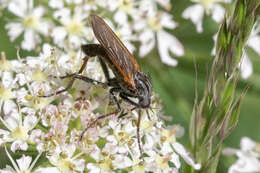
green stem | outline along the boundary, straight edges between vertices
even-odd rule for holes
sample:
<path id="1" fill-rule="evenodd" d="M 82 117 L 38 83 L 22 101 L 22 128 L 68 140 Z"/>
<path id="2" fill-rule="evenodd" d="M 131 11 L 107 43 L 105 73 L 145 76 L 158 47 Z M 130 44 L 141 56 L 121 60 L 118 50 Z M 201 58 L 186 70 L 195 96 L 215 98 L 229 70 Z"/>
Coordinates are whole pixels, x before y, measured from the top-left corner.
<path id="1" fill-rule="evenodd" d="M 195 103 L 190 125 L 190 138 L 195 159 L 202 164 L 202 169 L 194 172 L 203 172 L 212 173 L 216 172 L 217 167 L 222 147 L 223 140 L 229 135 L 236 125 L 238 121 L 239 113 L 241 102 L 245 92 L 244 91 L 238 99 L 234 96 L 237 84 L 239 74 L 238 71 L 238 65 L 242 56 L 243 49 L 249 36 L 253 26 L 259 17 L 260 0 L 236 0 L 233 11 L 226 15 L 220 28 L 218 33 L 218 37 L 216 47 L 216 54 L 211 69 L 207 86 L 205 89 L 204 96 L 200 102 L 196 101 Z"/>

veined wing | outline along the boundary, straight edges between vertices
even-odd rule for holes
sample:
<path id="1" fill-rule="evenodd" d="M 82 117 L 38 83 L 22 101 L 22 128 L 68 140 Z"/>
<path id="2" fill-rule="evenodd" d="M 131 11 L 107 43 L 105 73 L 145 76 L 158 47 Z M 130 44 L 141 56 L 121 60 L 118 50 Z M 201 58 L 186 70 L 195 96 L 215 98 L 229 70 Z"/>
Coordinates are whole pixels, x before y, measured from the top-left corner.
<path id="1" fill-rule="evenodd" d="M 93 31 L 97 39 L 100 43 L 105 49 L 110 59 L 117 69 L 122 75 L 124 79 L 125 82 L 129 84 L 132 88 L 133 89 L 135 89 L 134 76 L 134 72 L 136 71 L 141 72 L 140 68 L 135 59 L 112 30 L 104 21 L 103 19 L 96 15 L 90 15 L 89 19 L 91 26 L 92 24 Z"/>

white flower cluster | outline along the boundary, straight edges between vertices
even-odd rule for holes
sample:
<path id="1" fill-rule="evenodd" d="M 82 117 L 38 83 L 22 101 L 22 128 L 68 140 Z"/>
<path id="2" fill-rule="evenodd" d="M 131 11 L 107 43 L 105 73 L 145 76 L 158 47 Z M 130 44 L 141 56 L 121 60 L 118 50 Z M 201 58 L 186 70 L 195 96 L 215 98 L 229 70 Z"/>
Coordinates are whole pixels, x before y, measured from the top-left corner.
<path id="1" fill-rule="evenodd" d="M 168 33 L 165 29 L 173 30 L 178 25 L 174 22 L 172 14 L 168 12 L 171 9 L 170 0 L 94 0 L 51 0 L 41 4 L 40 1 L 34 5 L 32 0 L 12 0 L 4 4 L 13 15 L 5 27 L 12 42 L 23 34 L 23 39 L 21 43 L 21 48 L 27 50 L 38 50 L 43 40 L 53 44 L 64 49 L 75 50 L 79 49 L 81 44 L 88 43 L 92 43 L 96 41 L 92 34 L 92 30 L 87 21 L 89 14 L 96 14 L 105 19 L 106 21 L 132 53 L 136 48 L 133 42 L 140 42 L 139 56 L 144 57 L 157 45 L 162 62 L 172 66 L 177 66 L 177 60 L 171 57 L 170 52 L 177 56 L 184 56 L 184 49 L 181 43 L 172 35 Z"/>
<path id="2" fill-rule="evenodd" d="M 195 164 L 186 150 L 181 144 L 177 142 L 175 136 L 178 131 L 178 126 L 173 126 L 168 128 L 164 127 L 163 122 L 159 119 L 160 111 L 160 100 L 153 94 L 151 106 L 157 109 L 149 110 L 131 110 L 131 105 L 124 102 L 121 103 L 122 108 L 127 114 L 120 118 L 116 114 L 100 120 L 92 127 L 88 129 L 81 140 L 80 137 L 85 128 L 98 117 L 104 114 L 112 112 L 117 107 L 113 104 L 110 104 L 110 97 L 108 89 L 92 85 L 77 79 L 73 89 L 59 95 L 48 97 L 38 97 L 54 91 L 54 88 L 58 90 L 66 86 L 68 80 L 52 76 L 57 75 L 61 76 L 67 74 L 75 72 L 80 66 L 82 62 L 80 51 L 76 52 L 63 52 L 57 48 L 51 48 L 50 45 L 45 44 L 42 51 L 38 57 L 28 57 L 23 59 L 8 61 L 3 53 L 0 63 L 0 100 L 1 114 L 0 121 L 2 125 L 0 129 L 0 147 L 5 147 L 5 151 L 11 162 L 13 167 L 6 165 L 6 168 L 0 170 L 1 173 L 8 172 L 60 172 L 64 173 L 89 171 L 89 173 L 122 171 L 142 173 L 151 171 L 160 173 L 177 172 L 181 166 L 180 156 L 190 165 L 197 169 L 201 168 L 199 164 Z M 91 78 L 97 79 L 101 81 L 105 79 L 100 66 L 97 60 L 94 58 L 89 61 L 86 69 L 83 74 Z M 28 151 L 29 149 L 31 153 L 39 153 L 33 162 L 31 156 L 25 154 L 19 159 L 13 158 L 12 153 L 18 151 Z M 142 155 L 139 147 L 137 131 L 137 122 L 138 116 L 141 116 L 140 127 L 140 145 L 142 149 Z M 36 163 L 43 157 L 46 159 L 39 164 L 35 167 Z"/>
<path id="3" fill-rule="evenodd" d="M 260 143 L 254 141 L 248 137 L 243 137 L 240 142 L 240 149 L 226 148 L 223 150 L 223 154 L 228 156 L 232 155 L 236 155 L 237 158 L 238 156 L 238 160 L 232 164 L 228 171 L 228 173 L 253 173 L 259 173 L 260 171 Z"/>

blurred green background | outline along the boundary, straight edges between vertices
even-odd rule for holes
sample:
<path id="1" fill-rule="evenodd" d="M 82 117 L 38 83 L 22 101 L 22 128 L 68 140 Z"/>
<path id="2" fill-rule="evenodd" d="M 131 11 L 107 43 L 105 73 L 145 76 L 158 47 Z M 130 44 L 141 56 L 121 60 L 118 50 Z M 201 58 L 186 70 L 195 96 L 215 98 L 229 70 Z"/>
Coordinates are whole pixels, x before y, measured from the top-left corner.
<path id="1" fill-rule="evenodd" d="M 163 102 L 164 110 L 164 114 L 172 117 L 172 122 L 166 122 L 169 124 L 181 124 L 185 129 L 185 136 L 177 140 L 189 147 L 189 133 L 188 135 L 190 117 L 192 112 L 196 89 L 198 91 L 199 99 L 202 97 L 204 88 L 207 81 L 207 75 L 211 65 L 213 58 L 210 54 L 213 47 L 213 41 L 212 36 L 218 31 L 218 25 L 209 17 L 205 16 L 203 23 L 203 33 L 197 33 L 193 24 L 189 21 L 182 18 L 181 15 L 184 9 L 192 4 L 187 0 L 173 0 L 171 13 L 173 14 L 175 21 L 179 23 L 178 27 L 172 31 L 171 30 L 167 30 L 179 39 L 184 46 L 185 50 L 185 56 L 176 58 L 179 62 L 178 67 L 170 67 L 161 63 L 156 47 L 149 55 L 144 58 L 137 58 L 138 61 L 143 70 L 151 75 L 152 79 L 153 87 L 154 92 L 158 93 Z M 254 69 L 253 75 L 247 80 L 240 80 L 238 85 L 237 94 L 239 94 L 246 86 L 250 87 L 243 101 L 241 109 L 240 119 L 238 125 L 230 136 L 225 140 L 224 145 L 227 147 L 232 147 L 239 148 L 240 138 L 246 135 L 256 141 L 260 141 L 260 118 L 259 114 L 260 110 L 260 80 L 259 76 L 260 72 L 260 58 L 254 51 L 247 47 L 247 50 L 249 57 L 253 63 Z M 0 18 L 0 51 L 5 51 L 8 59 L 12 59 L 16 58 L 16 49 L 15 47 L 19 45 L 21 38 L 12 43 L 10 41 L 7 35 L 7 31 L 3 28 L 8 20 L 2 16 Z M 235 158 L 226 158 L 222 156 L 220 162 L 217 172 L 227 172 L 228 166 L 235 161 Z M 34 54 L 32 52 L 20 51 L 21 57 Z M 195 85 L 195 63 L 197 66 L 197 88 Z"/>

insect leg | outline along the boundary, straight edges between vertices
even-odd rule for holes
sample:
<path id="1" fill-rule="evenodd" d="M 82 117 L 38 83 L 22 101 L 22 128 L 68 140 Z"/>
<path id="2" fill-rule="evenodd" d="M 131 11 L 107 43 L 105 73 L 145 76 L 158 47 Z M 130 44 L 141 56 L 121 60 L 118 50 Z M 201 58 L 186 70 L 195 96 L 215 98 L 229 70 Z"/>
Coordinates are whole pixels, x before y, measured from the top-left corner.
<path id="1" fill-rule="evenodd" d="M 105 64 L 105 60 L 109 60 L 109 58 L 105 50 L 101 45 L 97 44 L 89 44 L 87 45 L 83 45 L 82 48 L 85 54 L 87 54 L 89 56 L 98 56 L 99 58 L 100 63 L 105 76 L 108 82 L 108 85 L 113 87 L 117 87 L 117 80 L 116 78 L 112 78 L 110 77 L 108 67 L 106 63 Z"/>
<path id="2" fill-rule="evenodd" d="M 76 78 L 79 79 L 83 80 L 87 82 L 94 83 L 96 82 L 97 83 L 96 81 L 86 77 L 80 76 L 78 75 L 82 73 L 85 68 L 87 64 L 88 59 L 91 57 L 98 55 L 98 56 L 102 56 L 106 55 L 106 54 L 103 47 L 101 45 L 95 44 L 90 44 L 88 45 L 82 45 L 82 49 L 86 55 L 84 59 L 83 58 L 83 63 L 78 73 L 74 74 L 69 74 L 65 76 L 58 77 L 54 76 L 54 77 L 63 79 L 71 77 L 72 78 L 68 85 L 63 89 L 59 91 L 57 91 L 53 93 L 48 95 L 42 96 L 40 97 L 48 97 L 52 96 L 57 95 L 66 91 L 70 89 L 72 86 Z M 101 84 L 100 82 L 99 84 Z"/>
<path id="3" fill-rule="evenodd" d="M 107 66 L 103 60 L 103 59 L 99 57 L 99 60 L 103 71 L 105 76 L 108 81 L 110 80 L 110 77 L 109 72 Z"/>
<path id="4" fill-rule="evenodd" d="M 141 111 L 139 108 L 138 112 L 138 116 L 137 127 L 137 135 L 138 145 L 141 157 L 142 159 L 143 157 L 143 150 L 141 146 L 140 130 L 141 116 Z"/>
<path id="5" fill-rule="evenodd" d="M 137 137 L 139 150 L 142 158 L 143 158 L 143 151 L 141 145 L 140 131 L 141 115 L 141 111 L 139 108 L 138 113 L 137 129 Z M 119 95 L 120 97 L 129 103 L 133 105 L 138 108 L 140 106 L 137 103 L 129 99 L 128 97 L 135 97 L 137 96 L 133 95 L 127 93 L 121 92 Z"/>
<path id="6" fill-rule="evenodd" d="M 129 99 L 128 97 L 135 97 L 136 99 L 136 96 L 132 95 L 122 92 L 118 95 L 121 97 L 121 98 L 132 105 L 133 105 L 137 107 L 139 107 L 139 104 Z"/>
<path id="7" fill-rule="evenodd" d="M 86 127 L 81 134 L 80 139 L 81 141 L 83 137 L 85 132 L 95 124 L 98 120 L 103 119 L 118 113 L 118 110 L 114 111 L 114 112 L 103 115 L 102 115 L 97 118 Z"/>
<path id="8" fill-rule="evenodd" d="M 98 120 L 103 119 L 115 114 L 119 113 L 121 110 L 120 104 L 119 104 L 117 99 L 114 93 L 115 92 L 120 92 L 121 90 L 121 88 L 117 87 L 119 88 L 112 88 L 110 89 L 110 93 L 112 96 L 114 100 L 117 105 L 117 110 L 111 113 L 110 113 L 103 115 L 100 116 L 92 122 L 85 128 L 81 134 L 80 139 L 81 141 L 83 137 L 85 132 L 95 124 Z"/>
<path id="9" fill-rule="evenodd" d="M 56 95 L 57 95 L 66 91 L 70 89 L 72 86 L 76 78 L 75 77 L 74 78 L 75 74 L 67 74 L 69 75 L 59 77 L 55 76 L 52 76 L 56 78 L 60 78 L 62 79 L 72 77 L 72 78 L 68 85 L 63 89 L 55 92 L 48 95 L 40 96 L 41 97 L 50 97 Z M 87 64 L 87 62 L 90 57 L 86 55 L 84 59 L 83 58 L 83 63 L 78 73 L 76 74 L 78 74 L 82 73 L 85 68 Z"/>
<path id="10" fill-rule="evenodd" d="M 118 112 L 122 111 L 121 110 L 120 104 L 119 103 L 114 93 L 115 92 L 120 92 L 122 89 L 119 87 L 115 88 L 111 88 L 110 91 L 109 91 L 112 96 L 115 103 L 116 103 Z"/>
<path id="11" fill-rule="evenodd" d="M 84 81 L 88 83 L 90 83 L 94 85 L 99 85 L 103 87 L 103 88 L 107 87 L 107 83 L 105 83 L 92 79 L 82 75 L 76 74 L 74 74 L 73 77 L 75 79 L 79 79 Z"/>
<path id="12" fill-rule="evenodd" d="M 109 73 L 108 68 L 103 59 L 99 57 L 100 63 L 105 76 L 108 82 L 108 85 L 112 87 L 116 87 L 117 89 L 118 85 L 118 80 L 115 78 L 110 78 L 110 77 Z"/>

